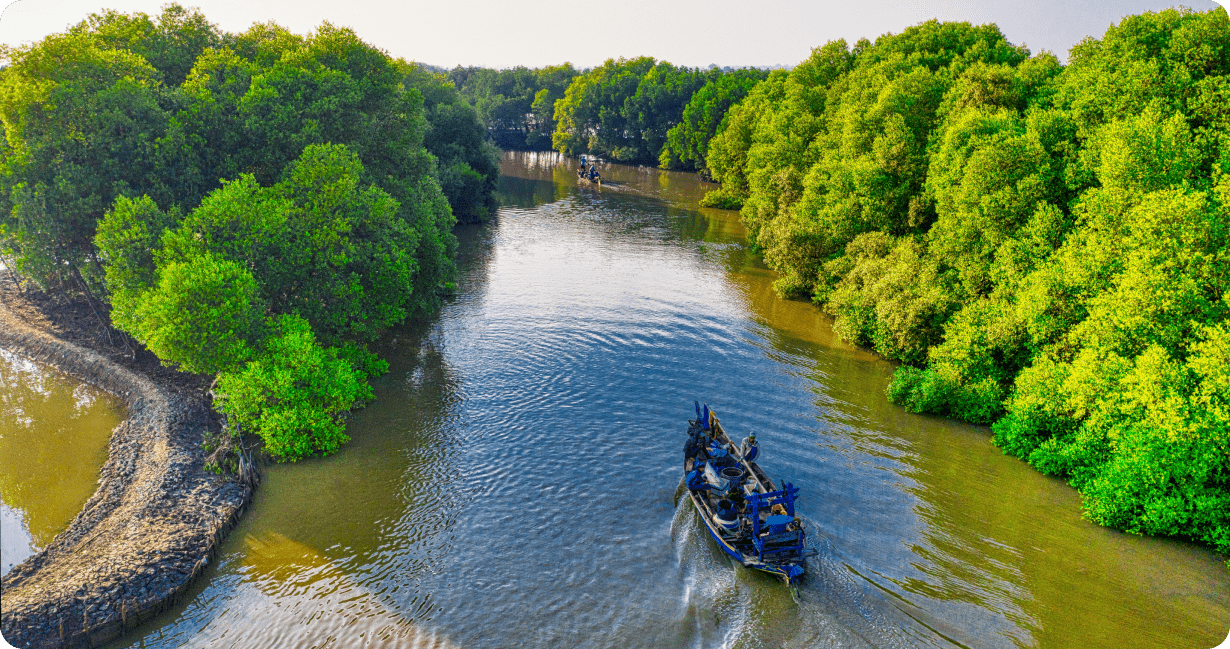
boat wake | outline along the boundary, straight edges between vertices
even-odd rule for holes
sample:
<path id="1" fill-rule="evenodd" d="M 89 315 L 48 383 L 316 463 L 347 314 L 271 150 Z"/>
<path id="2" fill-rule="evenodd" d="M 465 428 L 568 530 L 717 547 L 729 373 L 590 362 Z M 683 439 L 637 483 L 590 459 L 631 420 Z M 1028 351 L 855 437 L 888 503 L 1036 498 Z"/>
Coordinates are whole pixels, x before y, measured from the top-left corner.
<path id="1" fill-rule="evenodd" d="M 682 585 L 678 615 L 680 629 L 686 632 L 679 645 L 696 649 L 825 648 L 841 649 L 931 647 L 959 647 L 963 644 L 947 638 L 888 600 L 858 572 L 822 534 L 817 533 L 812 541 L 819 554 L 806 560 L 807 577 L 794 590 L 773 576 L 737 564 L 717 548 L 690 502 L 682 481 L 675 495 L 675 511 L 670 529 Z M 804 519 L 810 530 L 820 529 L 815 521 Z"/>

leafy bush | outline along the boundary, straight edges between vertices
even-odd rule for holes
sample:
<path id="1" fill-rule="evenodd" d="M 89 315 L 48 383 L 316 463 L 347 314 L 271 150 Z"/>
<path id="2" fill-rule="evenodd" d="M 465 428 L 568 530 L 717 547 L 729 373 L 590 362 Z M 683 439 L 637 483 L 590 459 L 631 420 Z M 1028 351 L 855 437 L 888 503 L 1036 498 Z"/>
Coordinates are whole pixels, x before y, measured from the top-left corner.
<path id="1" fill-rule="evenodd" d="M 140 302 L 117 313 L 116 323 L 124 327 L 166 363 L 175 363 L 187 371 L 212 374 L 238 365 L 251 357 L 251 342 L 260 338 L 261 317 L 264 309 L 256 282 L 248 270 L 234 261 L 216 259 L 207 253 L 186 262 L 176 262 L 159 269 L 156 286 L 142 296 Z"/>
<path id="2" fill-rule="evenodd" d="M 254 432 L 264 440 L 266 451 L 278 459 L 294 461 L 317 453 L 326 455 L 335 451 L 349 439 L 344 433 L 344 415 L 351 409 L 369 401 L 374 397 L 366 374 L 341 357 L 337 349 L 320 347 L 306 320 L 294 315 L 284 315 L 271 325 L 276 331 L 266 339 L 258 355 L 240 369 L 219 374 L 216 391 L 221 395 L 218 407 L 231 421 L 242 429 Z"/>
<path id="3" fill-rule="evenodd" d="M 1217 11 L 1173 10 L 1134 16 L 1073 48 L 1067 68 L 1046 52 L 1036 56 L 1008 43 L 993 26 L 930 22 L 869 42 L 828 44 L 791 72 L 773 75 L 728 112 L 726 128 L 710 143 L 709 164 L 724 187 L 711 200 L 742 198 L 741 217 L 768 265 L 780 274 L 774 287 L 783 295 L 809 294 L 832 315 L 838 335 L 902 362 L 888 390 L 889 398 L 911 410 L 991 424 L 995 444 L 1047 473 L 1062 476 L 1085 495 L 1086 513 L 1094 521 L 1138 533 L 1188 536 L 1230 551 L 1230 453 L 1227 449 L 1225 340 L 1230 282 L 1230 148 L 1230 61 L 1217 49 L 1230 40 L 1230 15 Z"/>

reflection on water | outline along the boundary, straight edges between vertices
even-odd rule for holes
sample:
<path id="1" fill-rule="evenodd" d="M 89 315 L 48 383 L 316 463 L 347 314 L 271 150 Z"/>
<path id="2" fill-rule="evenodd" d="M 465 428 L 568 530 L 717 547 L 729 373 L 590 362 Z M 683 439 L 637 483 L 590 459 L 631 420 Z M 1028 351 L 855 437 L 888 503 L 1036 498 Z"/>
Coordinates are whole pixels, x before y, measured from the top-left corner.
<path id="1" fill-rule="evenodd" d="M 245 519 L 226 542 L 221 558 L 184 603 L 119 644 L 149 647 L 449 646 L 473 647 L 1086 647 L 1215 646 L 1230 626 L 1230 580 L 1220 558 L 1192 545 L 1120 534 L 1082 522 L 1077 493 L 993 448 L 986 429 L 905 413 L 883 397 L 893 366 L 835 339 L 827 321 L 808 303 L 780 300 L 771 291 L 772 276 L 748 249 L 736 213 L 695 208 L 706 188 L 691 175 L 605 165 L 603 187 L 577 182 L 574 162 L 551 154 L 505 154 L 498 221 L 461 231 L 460 293 L 433 318 L 391 333 L 378 345 L 393 370 L 377 382 L 377 401 L 350 419 L 351 442 L 333 457 L 270 468 Z M 818 551 L 797 600 L 773 577 L 734 567 L 706 536 L 680 490 L 683 433 L 695 398 L 711 403 L 734 434 L 759 433 L 766 469 L 799 485 Z"/>
<path id="2" fill-rule="evenodd" d="M 110 434 L 122 417 L 121 405 L 109 395 L 4 350 L 0 350 L 0 543 L 0 567 L 4 574 L 53 540 L 77 514 L 95 489 L 99 470 L 105 461 Z"/>

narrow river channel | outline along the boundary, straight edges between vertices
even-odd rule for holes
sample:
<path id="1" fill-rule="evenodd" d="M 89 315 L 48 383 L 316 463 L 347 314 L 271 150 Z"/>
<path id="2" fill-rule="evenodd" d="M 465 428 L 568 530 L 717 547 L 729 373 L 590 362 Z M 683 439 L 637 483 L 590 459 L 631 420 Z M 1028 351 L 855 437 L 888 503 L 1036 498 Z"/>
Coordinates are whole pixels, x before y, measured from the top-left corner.
<path id="1" fill-rule="evenodd" d="M 1190 544 L 1120 534 L 1082 521 L 1078 494 L 992 447 L 987 429 L 907 413 L 885 400 L 893 365 L 835 339 L 826 319 L 807 303 L 779 300 L 771 290 L 772 275 L 749 249 L 736 213 L 696 207 L 706 187 L 692 175 L 607 165 L 603 188 L 577 182 L 574 161 L 551 154 L 508 154 L 502 164 L 502 209 L 493 223 L 461 230 L 459 293 L 431 319 L 394 331 L 376 345 L 393 369 L 376 383 L 377 401 L 350 419 L 351 442 L 333 457 L 269 467 L 247 515 L 226 541 L 220 557 L 182 603 L 114 645 L 136 647 L 464 647 L 473 649 L 727 647 L 1213 647 L 1230 630 L 1230 576 L 1222 558 Z M 732 565 L 705 534 L 681 490 L 682 446 L 694 399 L 713 406 L 732 435 L 758 434 L 765 469 L 802 487 L 801 509 L 819 549 L 796 601 L 779 581 Z"/>

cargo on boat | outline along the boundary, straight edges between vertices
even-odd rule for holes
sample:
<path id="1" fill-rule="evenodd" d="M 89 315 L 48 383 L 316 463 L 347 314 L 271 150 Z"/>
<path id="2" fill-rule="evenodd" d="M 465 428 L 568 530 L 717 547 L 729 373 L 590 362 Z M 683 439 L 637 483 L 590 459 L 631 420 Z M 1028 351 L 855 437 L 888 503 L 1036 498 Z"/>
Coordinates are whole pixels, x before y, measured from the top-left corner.
<path id="1" fill-rule="evenodd" d="M 582 157 L 580 167 L 577 174 L 580 181 L 587 181 L 591 183 L 601 185 L 602 179 L 601 175 L 596 168 L 596 163 L 587 163 L 586 159 Z"/>
<path id="2" fill-rule="evenodd" d="M 789 584 L 795 583 L 805 575 L 805 558 L 816 553 L 808 548 L 803 522 L 796 514 L 795 505 L 799 490 L 789 483 L 783 483 L 779 489 L 755 461 L 760 452 L 754 435 L 749 435 L 739 447 L 735 446 L 708 405 L 696 403 L 697 419 L 689 421 L 684 467 L 688 495 L 712 536 L 724 552 L 743 565 L 782 577 Z"/>

